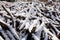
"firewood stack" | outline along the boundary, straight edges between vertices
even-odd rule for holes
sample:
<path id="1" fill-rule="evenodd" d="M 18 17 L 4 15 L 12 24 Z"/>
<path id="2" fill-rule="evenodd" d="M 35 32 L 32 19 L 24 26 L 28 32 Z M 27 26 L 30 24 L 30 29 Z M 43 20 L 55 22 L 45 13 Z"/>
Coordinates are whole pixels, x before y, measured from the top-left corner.
<path id="1" fill-rule="evenodd" d="M 48 3 L 40 2 L 41 3 L 37 2 L 13 2 L 15 3 L 3 2 L 4 1 L 0 2 L 1 6 L 0 4 L 0 40 L 60 40 L 60 5 L 59 1 L 58 3 L 54 2 L 46 2 Z"/>

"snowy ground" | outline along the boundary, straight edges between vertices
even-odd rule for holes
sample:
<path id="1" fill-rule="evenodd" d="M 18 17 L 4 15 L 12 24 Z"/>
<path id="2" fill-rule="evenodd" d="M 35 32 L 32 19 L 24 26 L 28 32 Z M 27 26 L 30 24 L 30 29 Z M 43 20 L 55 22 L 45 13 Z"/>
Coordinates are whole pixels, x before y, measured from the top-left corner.
<path id="1" fill-rule="evenodd" d="M 0 0 L 0 40 L 60 40 L 59 36 L 60 38 L 60 3 L 58 2 L 46 2 L 48 3 L 40 2 L 17 2 L 11 3 L 3 1 L 1 2 Z"/>

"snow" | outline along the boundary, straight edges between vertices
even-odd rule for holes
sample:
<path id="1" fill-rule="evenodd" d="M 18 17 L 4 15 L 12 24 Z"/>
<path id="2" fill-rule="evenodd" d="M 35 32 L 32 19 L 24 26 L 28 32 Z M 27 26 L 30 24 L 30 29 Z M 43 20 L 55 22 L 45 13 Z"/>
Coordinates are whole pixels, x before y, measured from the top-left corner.
<path id="1" fill-rule="evenodd" d="M 9 2 L 5 3 L 7 2 L 1 2 L 5 4 L 1 6 L 3 9 L 0 8 L 1 9 L 0 14 L 0 34 L 1 32 L 4 37 L 4 38 L 1 36 L 0 37 L 1 40 L 6 40 L 4 39 L 8 40 L 27 40 L 27 37 L 30 37 L 31 38 L 31 37 L 35 39 L 33 40 L 40 40 L 42 38 L 41 35 L 43 36 L 44 40 L 48 40 L 50 37 L 50 40 L 52 39 L 53 40 L 59 40 L 59 38 L 58 38 L 60 35 L 59 36 L 60 32 L 60 29 L 59 31 L 60 25 L 60 15 L 58 14 L 60 14 L 59 10 L 60 12 L 59 8 L 56 7 L 60 7 L 59 5 L 56 4 L 58 3 L 54 3 L 54 5 L 52 2 L 53 6 L 51 6 L 51 4 L 47 6 L 45 4 L 47 3 L 42 2 L 38 3 L 40 2 L 15 2 L 11 4 Z M 54 14 L 55 12 L 56 14 L 55 15 L 57 16 L 54 16 Z M 10 9 L 11 7 L 11 11 Z M 52 25 L 49 25 L 50 24 Z M 30 36 L 29 35 L 30 33 Z"/>

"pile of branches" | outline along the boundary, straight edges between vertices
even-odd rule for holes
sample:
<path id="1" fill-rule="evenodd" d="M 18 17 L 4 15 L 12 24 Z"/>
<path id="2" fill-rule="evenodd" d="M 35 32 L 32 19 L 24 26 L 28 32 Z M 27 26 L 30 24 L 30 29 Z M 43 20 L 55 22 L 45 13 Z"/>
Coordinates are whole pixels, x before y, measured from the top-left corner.
<path id="1" fill-rule="evenodd" d="M 0 40 L 59 40 L 60 38 L 59 39 L 60 35 L 60 3 L 52 2 L 42 3 L 44 2 L 16 2 L 12 3 L 6 2 L 0 2 Z"/>

